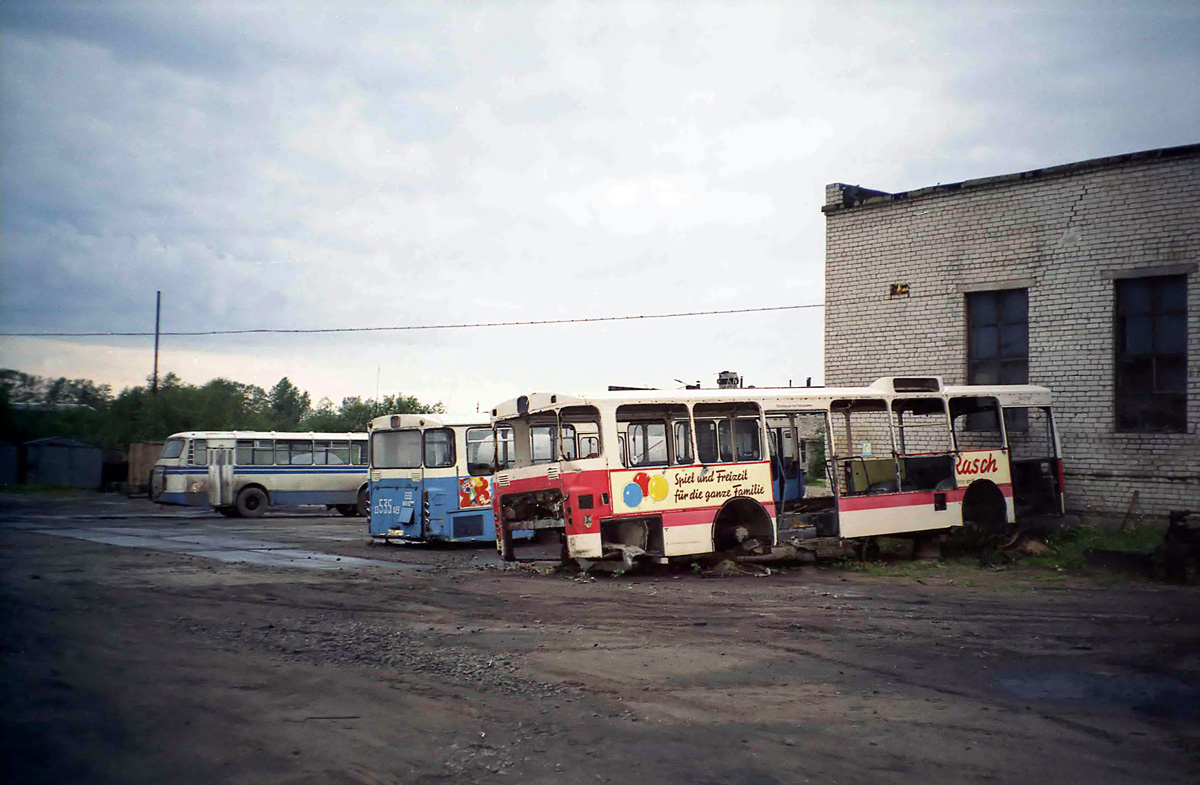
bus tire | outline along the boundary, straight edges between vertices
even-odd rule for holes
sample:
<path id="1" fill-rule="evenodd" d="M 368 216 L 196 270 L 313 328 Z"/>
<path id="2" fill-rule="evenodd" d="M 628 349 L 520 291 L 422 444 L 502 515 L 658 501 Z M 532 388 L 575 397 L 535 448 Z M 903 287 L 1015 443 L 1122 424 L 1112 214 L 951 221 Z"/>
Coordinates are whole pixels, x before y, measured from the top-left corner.
<path id="1" fill-rule="evenodd" d="M 369 516 L 370 501 L 368 488 L 365 486 L 359 490 L 356 503 L 353 507 L 353 514 L 363 518 Z"/>
<path id="2" fill-rule="evenodd" d="M 225 517 L 232 518 L 240 517 L 240 514 L 235 506 L 221 506 L 215 508 L 218 513 Z"/>
<path id="3" fill-rule="evenodd" d="M 237 497 L 235 507 L 239 517 L 252 518 L 261 517 L 269 503 L 268 497 L 262 489 L 255 487 L 248 487 L 241 490 Z"/>

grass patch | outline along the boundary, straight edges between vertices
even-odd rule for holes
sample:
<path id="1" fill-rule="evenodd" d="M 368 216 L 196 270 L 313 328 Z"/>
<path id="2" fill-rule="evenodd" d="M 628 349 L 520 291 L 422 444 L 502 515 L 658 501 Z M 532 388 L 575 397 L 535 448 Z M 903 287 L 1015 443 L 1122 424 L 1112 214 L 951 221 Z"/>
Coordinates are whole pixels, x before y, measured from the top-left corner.
<path id="1" fill-rule="evenodd" d="M 879 538 L 879 558 L 862 561 L 852 557 L 844 557 L 828 563 L 831 568 L 875 577 L 920 579 L 931 578 L 970 587 L 996 573 L 1006 573 L 1019 583 L 1037 585 L 1052 584 L 1085 576 L 1102 582 L 1139 580 L 1137 573 L 1112 564 L 1088 565 L 1086 555 L 1091 550 L 1107 550 L 1148 555 L 1163 542 L 1164 531 L 1162 527 L 1140 525 L 1123 530 L 1106 526 L 1081 526 L 1052 533 L 1044 541 L 1050 552 L 1037 555 L 1022 554 L 1011 550 L 1002 551 L 980 539 L 952 537 L 946 544 L 942 560 L 915 560 L 911 558 L 912 543 L 903 538 Z"/>
<path id="2" fill-rule="evenodd" d="M 1164 532 L 1162 527 L 1142 526 L 1132 526 L 1123 531 L 1114 527 L 1096 527 L 1087 526 L 1053 533 L 1046 538 L 1045 543 L 1051 550 L 1048 554 L 1022 557 L 1021 564 L 1036 568 L 1080 571 L 1087 568 L 1085 557 L 1086 551 L 1098 549 L 1124 551 L 1136 553 L 1150 553 L 1163 542 Z"/>

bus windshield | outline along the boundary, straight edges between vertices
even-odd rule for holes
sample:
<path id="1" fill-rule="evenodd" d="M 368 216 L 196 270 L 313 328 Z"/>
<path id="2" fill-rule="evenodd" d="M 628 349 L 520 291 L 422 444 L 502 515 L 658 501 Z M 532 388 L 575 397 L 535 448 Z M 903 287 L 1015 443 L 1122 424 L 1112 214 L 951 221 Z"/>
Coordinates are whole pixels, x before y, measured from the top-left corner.
<path id="1" fill-rule="evenodd" d="M 373 465 L 378 468 L 420 468 L 422 461 L 422 433 L 418 430 L 405 430 L 401 431 L 376 431 L 372 436 L 371 452 Z"/>
<path id="2" fill-rule="evenodd" d="M 172 438 L 167 440 L 160 455 L 160 458 L 172 459 L 177 458 L 181 455 L 184 447 L 184 440 Z"/>

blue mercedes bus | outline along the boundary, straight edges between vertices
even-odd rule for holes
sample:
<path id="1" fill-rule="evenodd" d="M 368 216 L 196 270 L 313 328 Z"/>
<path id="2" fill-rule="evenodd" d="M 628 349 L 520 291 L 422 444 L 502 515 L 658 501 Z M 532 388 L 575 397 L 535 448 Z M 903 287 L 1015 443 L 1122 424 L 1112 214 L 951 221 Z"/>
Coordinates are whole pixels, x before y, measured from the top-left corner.
<path id="1" fill-rule="evenodd" d="M 417 542 L 494 542 L 495 533 L 492 501 L 494 472 L 509 465 L 512 452 L 512 430 L 494 432 L 485 415 L 453 416 L 438 414 L 397 414 L 374 418 L 369 425 L 370 443 L 370 533 L 375 539 Z"/>

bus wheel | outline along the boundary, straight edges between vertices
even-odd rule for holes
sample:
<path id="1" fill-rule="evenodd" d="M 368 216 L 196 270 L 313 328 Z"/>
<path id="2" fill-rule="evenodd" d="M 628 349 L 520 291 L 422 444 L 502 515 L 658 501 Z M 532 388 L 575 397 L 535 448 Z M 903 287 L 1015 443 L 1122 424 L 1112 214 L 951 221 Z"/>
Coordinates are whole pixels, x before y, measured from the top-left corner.
<path id="1" fill-rule="evenodd" d="M 222 516 L 231 518 L 240 517 L 240 515 L 237 508 L 233 506 L 222 506 L 215 508 L 217 512 L 221 514 Z"/>
<path id="2" fill-rule="evenodd" d="M 236 501 L 236 509 L 239 517 L 254 518 L 261 517 L 269 503 L 265 492 L 258 488 L 250 487 L 242 490 L 238 495 Z"/>
<path id="3" fill-rule="evenodd" d="M 359 490 L 356 503 L 353 508 L 354 514 L 360 517 L 365 517 L 369 515 L 369 509 L 370 505 L 368 489 L 364 487 Z"/>

